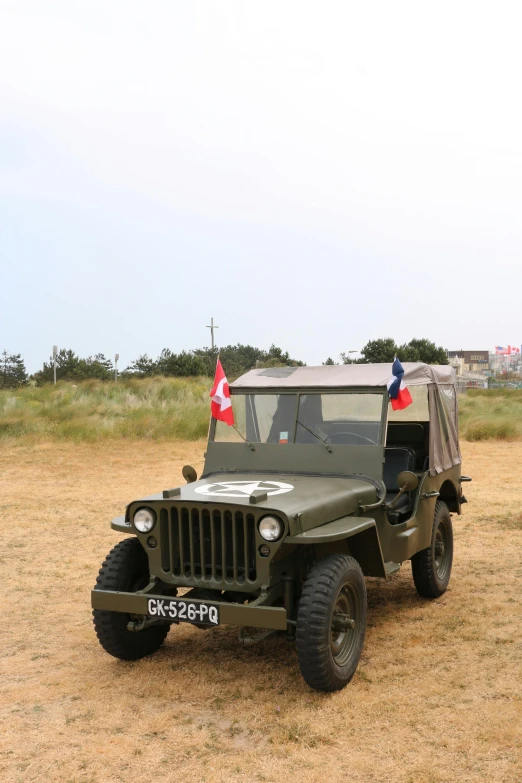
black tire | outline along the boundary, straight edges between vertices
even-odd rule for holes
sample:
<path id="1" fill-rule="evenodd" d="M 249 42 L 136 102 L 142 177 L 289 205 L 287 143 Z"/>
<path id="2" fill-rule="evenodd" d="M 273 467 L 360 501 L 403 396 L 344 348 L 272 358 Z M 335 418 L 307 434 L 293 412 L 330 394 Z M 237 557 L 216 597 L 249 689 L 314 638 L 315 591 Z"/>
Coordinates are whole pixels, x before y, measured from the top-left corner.
<path id="1" fill-rule="evenodd" d="M 122 660 L 137 660 L 156 652 L 162 644 L 170 629 L 169 624 L 157 625 L 135 632 L 127 630 L 127 624 L 132 618 L 129 614 L 97 609 L 93 610 L 94 626 L 99 641 L 104 650 L 111 655 Z M 112 549 L 103 563 L 96 581 L 95 589 L 115 591 L 133 592 L 146 586 L 149 581 L 148 559 L 139 541 L 133 537 L 121 541 Z"/>
<path id="2" fill-rule="evenodd" d="M 414 555 L 411 560 L 413 578 L 417 592 L 422 596 L 428 598 L 439 598 L 446 590 L 450 580 L 453 558 L 453 536 L 452 521 L 447 505 L 442 501 L 437 501 L 435 509 L 430 546 Z"/>
<path id="3" fill-rule="evenodd" d="M 297 656 L 302 675 L 308 685 L 316 690 L 328 692 L 341 689 L 351 680 L 357 668 L 364 642 L 366 627 L 367 605 L 366 588 L 363 573 L 355 558 L 340 554 L 327 556 L 313 566 L 304 585 L 299 604 L 296 631 Z M 341 613 L 354 621 L 354 628 L 339 629 L 338 623 L 342 622 Z"/>

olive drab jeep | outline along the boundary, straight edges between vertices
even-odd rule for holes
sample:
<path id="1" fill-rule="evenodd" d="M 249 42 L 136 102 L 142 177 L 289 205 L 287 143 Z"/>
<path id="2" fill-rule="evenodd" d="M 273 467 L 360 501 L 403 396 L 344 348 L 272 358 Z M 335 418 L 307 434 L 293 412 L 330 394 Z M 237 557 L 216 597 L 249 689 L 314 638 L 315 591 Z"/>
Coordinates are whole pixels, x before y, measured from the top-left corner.
<path id="1" fill-rule="evenodd" d="M 365 576 L 388 579 L 409 559 L 417 593 L 432 600 L 445 592 L 450 578 L 453 554 L 452 512 L 460 514 L 463 495 L 458 432 L 454 369 L 406 362 L 404 380 L 413 401 L 405 410 L 392 411 L 387 388 L 391 366 L 382 364 L 253 369 L 230 385 L 236 428 L 212 418 L 203 472 L 200 479 L 189 465 L 183 471 L 186 483 L 130 502 L 124 516 L 114 519 L 111 528 L 128 536 L 114 547 L 102 565 L 92 596 L 94 624 L 102 648 L 119 659 L 135 660 L 153 653 L 161 646 L 171 627 L 185 621 L 205 630 L 224 624 L 238 625 L 240 640 L 246 645 L 277 631 L 295 640 L 300 671 L 310 687 L 323 691 L 339 690 L 349 682 L 356 669 L 364 642 L 367 612 Z"/>

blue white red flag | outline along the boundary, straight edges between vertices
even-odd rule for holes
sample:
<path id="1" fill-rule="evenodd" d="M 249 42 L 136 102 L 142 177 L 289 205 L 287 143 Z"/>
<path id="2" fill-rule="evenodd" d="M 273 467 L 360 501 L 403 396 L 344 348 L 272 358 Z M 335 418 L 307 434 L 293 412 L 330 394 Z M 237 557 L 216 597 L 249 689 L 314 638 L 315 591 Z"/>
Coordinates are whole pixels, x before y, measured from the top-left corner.
<path id="1" fill-rule="evenodd" d="M 388 381 L 387 386 L 393 411 L 394 410 L 402 410 L 409 406 L 413 401 L 410 393 L 403 380 L 404 374 L 404 370 L 398 358 L 395 358 L 392 368 L 392 378 Z"/>

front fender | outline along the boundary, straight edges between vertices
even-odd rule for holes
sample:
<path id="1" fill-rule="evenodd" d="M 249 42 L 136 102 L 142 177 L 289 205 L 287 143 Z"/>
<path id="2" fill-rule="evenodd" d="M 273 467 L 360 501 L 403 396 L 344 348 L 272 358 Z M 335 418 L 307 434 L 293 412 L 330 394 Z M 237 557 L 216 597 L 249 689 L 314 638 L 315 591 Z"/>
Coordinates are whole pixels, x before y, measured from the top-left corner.
<path id="1" fill-rule="evenodd" d="M 304 545 L 320 545 L 338 541 L 346 541 L 351 554 L 357 559 L 365 576 L 373 576 L 386 578 L 386 571 L 375 520 L 373 518 L 346 516 L 324 525 L 306 531 L 298 535 L 286 537 L 285 543 Z"/>
<path id="2" fill-rule="evenodd" d="M 311 544 L 328 543 L 333 541 L 342 540 L 355 535 L 376 525 L 375 520 L 371 518 L 362 517 L 346 516 L 329 523 L 308 530 L 300 534 L 293 536 L 289 536 L 285 539 L 285 543 L 302 544 Z"/>
<path id="3" fill-rule="evenodd" d="M 119 516 L 111 520 L 111 528 L 116 531 L 131 534 L 135 534 L 135 530 L 127 520 L 125 516 Z"/>

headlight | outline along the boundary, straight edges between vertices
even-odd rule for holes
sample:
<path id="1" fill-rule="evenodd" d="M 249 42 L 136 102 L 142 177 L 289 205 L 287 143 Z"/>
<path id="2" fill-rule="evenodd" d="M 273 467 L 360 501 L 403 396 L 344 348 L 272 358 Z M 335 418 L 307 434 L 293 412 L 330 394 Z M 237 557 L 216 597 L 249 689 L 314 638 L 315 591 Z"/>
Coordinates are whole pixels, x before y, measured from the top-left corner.
<path id="1" fill-rule="evenodd" d="M 267 541 L 275 541 L 279 539 L 283 533 L 284 527 L 282 522 L 279 518 L 271 516 L 265 516 L 260 521 L 258 526 L 259 532 L 262 538 Z"/>
<path id="2" fill-rule="evenodd" d="M 155 524 L 156 520 L 156 516 L 153 510 L 146 508 L 141 508 L 134 514 L 133 523 L 136 529 L 141 533 L 147 533 L 151 531 Z"/>

